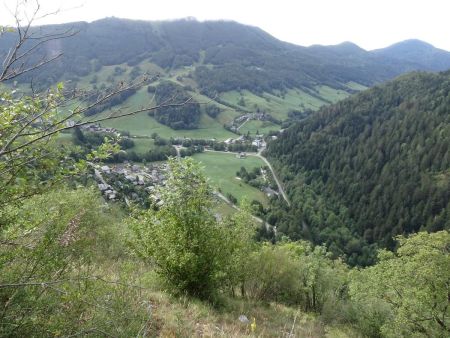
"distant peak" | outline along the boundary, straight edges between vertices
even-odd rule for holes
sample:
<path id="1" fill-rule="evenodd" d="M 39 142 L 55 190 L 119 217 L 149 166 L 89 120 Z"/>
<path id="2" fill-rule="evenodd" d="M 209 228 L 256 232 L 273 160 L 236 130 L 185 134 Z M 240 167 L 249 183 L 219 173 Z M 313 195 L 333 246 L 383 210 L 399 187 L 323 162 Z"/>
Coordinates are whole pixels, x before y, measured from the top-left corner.
<path id="1" fill-rule="evenodd" d="M 361 49 L 358 45 L 350 41 L 344 41 L 344 42 L 337 44 L 334 46 L 350 47 Z"/>
<path id="2" fill-rule="evenodd" d="M 350 41 L 345 41 L 338 44 L 332 45 L 313 45 L 309 47 L 314 49 L 318 48 L 324 48 L 341 52 L 365 52 L 365 50 L 354 43 Z"/>
<path id="3" fill-rule="evenodd" d="M 393 44 L 385 48 L 386 49 L 402 48 L 427 49 L 435 49 L 435 47 L 429 43 L 426 42 L 418 39 L 406 39 L 408 40 L 401 41 Z"/>

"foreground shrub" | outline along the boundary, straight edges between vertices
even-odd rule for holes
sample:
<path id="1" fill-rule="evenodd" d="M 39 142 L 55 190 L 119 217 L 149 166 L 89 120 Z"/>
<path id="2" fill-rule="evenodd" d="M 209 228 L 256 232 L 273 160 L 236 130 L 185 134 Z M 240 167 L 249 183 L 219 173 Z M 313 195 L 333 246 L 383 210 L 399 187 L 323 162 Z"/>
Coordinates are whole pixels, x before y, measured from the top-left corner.
<path id="1" fill-rule="evenodd" d="M 104 203 L 99 197 L 96 191 L 89 189 L 62 189 L 48 192 L 23 200 L 20 207 L 8 206 L 2 209 L 3 221 L 0 233 L 0 336 L 15 337 L 73 336 L 89 334 L 101 336 L 128 336 L 140 331 L 142 316 L 146 314 L 145 307 L 134 306 L 133 312 L 125 314 L 123 309 L 131 306 L 140 291 L 116 281 L 117 276 L 110 276 L 112 268 L 108 256 L 114 252 L 119 256 L 116 240 L 117 235 L 113 232 L 115 221 L 109 214 L 113 213 L 111 208 L 105 210 Z M 103 260 L 108 267 L 108 274 L 104 273 L 99 265 Z"/>
<path id="2" fill-rule="evenodd" d="M 340 299 L 345 297 L 345 290 L 347 283 L 347 267 L 339 261 L 330 259 L 324 247 L 313 248 L 308 242 L 289 242 L 276 245 L 265 245 L 250 258 L 248 266 L 249 271 L 245 289 L 248 296 L 256 299 L 268 301 L 278 301 L 287 304 L 300 305 L 304 311 L 321 312 L 325 303 L 330 299 Z"/>
<path id="3" fill-rule="evenodd" d="M 360 306 L 363 323 L 373 316 L 369 313 L 378 313 L 378 319 L 373 328 L 378 329 L 381 335 L 389 337 L 448 337 L 450 333 L 450 308 L 449 304 L 450 286 L 450 234 L 447 230 L 431 234 L 422 232 L 408 237 L 398 237 L 399 249 L 394 253 L 383 250 L 379 252 L 379 261 L 376 265 L 354 273 L 350 287 L 352 299 Z"/>
<path id="4" fill-rule="evenodd" d="M 242 251 L 242 245 L 236 245 L 237 234 L 231 226 L 233 222 L 224 223 L 218 221 L 212 211 L 213 204 L 212 191 L 204 175 L 197 164 L 191 159 L 180 160 L 172 159 L 168 161 L 171 169 L 165 186 L 159 190 L 161 200 L 157 208 L 152 208 L 145 212 L 133 222 L 131 227 L 135 235 L 131 243 L 133 249 L 141 257 L 155 265 L 158 273 L 169 288 L 176 293 L 187 294 L 204 299 L 210 299 L 214 297 L 225 281 L 232 279 L 228 274 L 235 270 L 230 268 L 230 264 L 236 261 L 232 258 L 235 251 Z"/>

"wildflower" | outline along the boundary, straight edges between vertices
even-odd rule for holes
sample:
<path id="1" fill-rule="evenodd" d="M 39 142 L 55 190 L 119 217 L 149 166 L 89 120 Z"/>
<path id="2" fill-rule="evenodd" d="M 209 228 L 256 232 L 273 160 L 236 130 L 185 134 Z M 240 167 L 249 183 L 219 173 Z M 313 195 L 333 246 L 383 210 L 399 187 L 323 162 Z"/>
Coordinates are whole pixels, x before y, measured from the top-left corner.
<path id="1" fill-rule="evenodd" d="M 254 316 L 251 324 L 251 331 L 254 332 L 255 332 L 256 328 L 256 320 Z"/>

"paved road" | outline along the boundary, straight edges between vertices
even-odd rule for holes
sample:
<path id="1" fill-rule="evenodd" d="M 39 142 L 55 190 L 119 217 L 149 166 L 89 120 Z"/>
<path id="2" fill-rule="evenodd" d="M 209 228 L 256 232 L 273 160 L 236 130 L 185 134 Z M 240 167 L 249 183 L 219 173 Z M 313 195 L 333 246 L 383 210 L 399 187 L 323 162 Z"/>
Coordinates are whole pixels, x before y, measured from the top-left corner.
<path id="1" fill-rule="evenodd" d="M 283 198 L 289 206 L 291 205 L 287 195 L 284 190 L 280 182 L 277 177 L 273 168 L 269 161 L 263 156 L 261 154 L 264 149 L 265 148 L 261 148 L 258 152 L 259 153 L 247 153 L 246 152 L 247 156 L 252 156 L 257 157 L 264 161 L 265 164 L 267 165 L 271 172 L 278 187 L 278 189 L 281 194 Z M 235 152 L 217 151 L 213 150 L 205 149 L 205 151 L 210 152 L 214 152 L 228 154 L 239 154 Z"/>
<path id="2" fill-rule="evenodd" d="M 273 168 L 269 161 L 258 152 L 257 154 L 249 154 L 250 156 L 254 156 L 258 157 L 264 161 L 271 171 L 274 179 L 278 187 L 278 189 L 282 195 L 284 199 L 288 205 L 289 206 L 291 205 L 286 193 L 285 192 L 280 182 L 277 177 Z"/>

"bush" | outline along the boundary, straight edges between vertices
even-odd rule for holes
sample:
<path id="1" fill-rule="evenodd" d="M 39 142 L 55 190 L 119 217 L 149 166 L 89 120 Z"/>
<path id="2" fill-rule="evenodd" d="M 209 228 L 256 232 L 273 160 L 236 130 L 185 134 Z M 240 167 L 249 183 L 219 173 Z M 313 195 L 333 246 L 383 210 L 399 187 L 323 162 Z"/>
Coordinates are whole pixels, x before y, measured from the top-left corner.
<path id="1" fill-rule="evenodd" d="M 225 275 L 226 267 L 231 256 L 231 251 L 227 243 L 227 229 L 217 221 L 211 210 L 212 204 L 212 191 L 207 182 L 206 178 L 201 172 L 198 165 L 192 159 L 180 160 L 171 158 L 169 164 L 171 169 L 167 181 L 166 186 L 160 189 L 161 201 L 157 209 L 153 208 L 145 212 L 132 223 L 132 228 L 135 236 L 132 242 L 132 247 L 135 252 L 146 261 L 152 262 L 156 265 L 158 273 L 170 289 L 176 293 L 187 294 L 204 299 L 212 299 L 217 293 Z"/>
<path id="2" fill-rule="evenodd" d="M 10 206 L 1 209 L 2 232 L 0 232 L 0 297 L 2 304 L 2 310 L 0 314 L 0 337 L 13 337 L 75 336 L 77 332 L 83 332 L 93 327 L 103 328 L 107 331 L 113 330 L 117 336 L 127 336 L 138 331 L 141 324 L 142 313 L 137 310 L 125 319 L 122 309 L 131 306 L 132 302 L 127 303 L 131 294 L 135 294 L 135 290 L 128 290 L 118 285 L 105 283 L 95 277 L 101 275 L 99 268 L 102 259 L 108 260 L 112 256 L 123 257 L 124 252 L 118 248 L 118 241 L 110 229 L 116 225 L 117 212 L 110 208 L 105 213 L 103 203 L 95 189 L 80 189 L 75 190 L 65 189 L 50 191 L 25 199 L 20 207 Z M 113 329 L 109 328 L 112 320 L 117 324 Z M 109 275 L 103 278 L 109 279 Z"/>
<path id="3" fill-rule="evenodd" d="M 244 284 L 244 291 L 245 295 L 253 299 L 258 300 L 284 302 L 288 302 L 295 301 L 298 297 L 301 291 L 299 281 L 300 276 L 297 263 L 290 252 L 285 248 L 278 246 L 264 245 L 261 249 L 254 253 L 250 258 L 246 267 L 248 272 L 248 276 Z"/>
<path id="4" fill-rule="evenodd" d="M 306 311 L 314 311 L 320 313 L 328 301 L 345 298 L 348 271 L 346 266 L 339 261 L 331 260 L 323 247 L 312 248 L 311 244 L 304 242 L 289 242 L 276 245 L 264 244 L 261 249 L 253 254 L 249 261 L 248 276 L 245 285 L 246 294 L 250 297 L 259 300 L 280 302 L 292 305 L 299 305 Z"/>
<path id="5" fill-rule="evenodd" d="M 432 234 L 423 232 L 415 234 L 407 238 L 401 236 L 397 238 L 399 242 L 399 247 L 395 253 L 381 250 L 379 254 L 379 261 L 376 265 L 360 271 L 354 271 L 349 289 L 353 300 L 364 311 L 360 311 L 359 322 L 365 327 L 377 330 L 385 336 L 413 337 L 441 337 L 448 336 L 450 325 L 449 291 L 450 269 L 450 233 L 446 231 L 442 231 Z"/>

